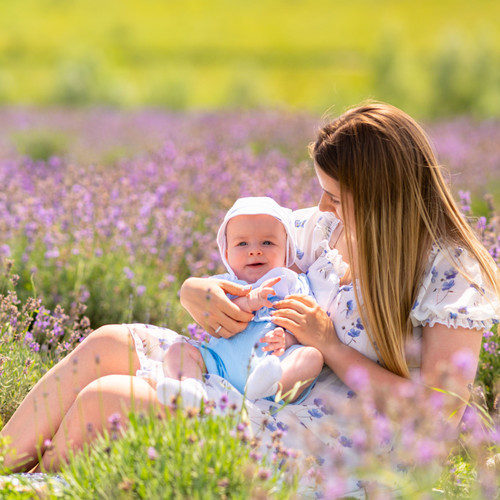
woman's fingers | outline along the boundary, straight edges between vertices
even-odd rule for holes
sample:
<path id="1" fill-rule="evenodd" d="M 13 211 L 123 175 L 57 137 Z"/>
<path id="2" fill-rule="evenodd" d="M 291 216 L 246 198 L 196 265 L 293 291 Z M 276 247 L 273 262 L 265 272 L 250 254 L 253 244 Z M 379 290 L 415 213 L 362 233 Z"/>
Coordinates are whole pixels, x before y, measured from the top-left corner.
<path id="1" fill-rule="evenodd" d="M 253 315 L 242 310 L 227 297 L 226 292 L 235 295 L 245 295 L 251 290 L 228 281 L 209 278 L 188 278 L 181 287 L 181 304 L 202 327 L 211 335 L 229 337 L 243 330 L 251 319 Z"/>
<path id="2" fill-rule="evenodd" d="M 237 296 L 243 296 L 247 295 L 253 288 L 249 285 L 245 285 L 245 286 L 225 280 L 218 279 L 216 280 L 212 280 L 219 283 L 221 289 L 226 293 Z"/>
<path id="3" fill-rule="evenodd" d="M 317 304 L 312 298 L 306 295 L 297 294 L 295 295 L 291 295 L 282 300 L 278 301 L 273 304 L 273 307 L 277 309 L 288 309 L 303 310 L 308 307 L 313 307 Z"/>
<path id="4" fill-rule="evenodd" d="M 290 331 L 291 332 L 295 335 L 297 330 L 300 326 L 300 325 L 299 321 L 294 320 L 289 318 L 290 317 L 278 316 L 273 316 L 273 323 L 278 326 Z"/>
<path id="5" fill-rule="evenodd" d="M 294 327 L 301 325 L 304 321 L 306 315 L 306 311 L 303 305 L 299 304 L 297 308 L 282 308 L 271 313 L 273 323 L 281 327 L 286 330 L 287 329 L 293 332 L 289 327 L 290 326 Z"/>
<path id="6" fill-rule="evenodd" d="M 235 303 L 230 300 L 224 294 L 213 303 L 216 318 L 222 321 L 220 324 L 230 330 L 231 324 L 242 323 L 246 324 L 253 319 L 253 314 L 241 310 Z"/>
<path id="7" fill-rule="evenodd" d="M 248 323 L 246 322 L 239 322 L 234 320 L 226 315 L 219 315 L 213 319 L 212 324 L 208 327 L 213 331 L 206 329 L 208 333 L 215 337 L 229 338 L 236 334 L 241 332 L 247 327 Z"/>

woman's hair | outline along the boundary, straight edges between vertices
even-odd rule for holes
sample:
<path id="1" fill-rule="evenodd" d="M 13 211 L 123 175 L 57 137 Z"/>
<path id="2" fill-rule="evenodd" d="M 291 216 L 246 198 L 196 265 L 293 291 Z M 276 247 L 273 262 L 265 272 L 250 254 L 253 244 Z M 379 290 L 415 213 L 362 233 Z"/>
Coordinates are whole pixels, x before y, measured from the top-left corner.
<path id="1" fill-rule="evenodd" d="M 348 233 L 353 221 L 346 223 L 347 244 L 353 278 L 359 280 L 362 301 L 356 292 L 356 297 L 367 332 L 381 360 L 388 369 L 397 374 L 408 377 L 409 371 L 405 356 L 405 343 L 413 335 L 410 314 L 433 244 L 446 251 L 450 244 L 464 248 L 478 261 L 484 275 L 496 294 L 500 293 L 498 268 L 459 211 L 445 182 L 429 141 L 423 129 L 409 116 L 395 107 L 382 103 L 369 103 L 352 109 L 321 129 L 316 141 L 310 148 L 312 158 L 321 170 L 340 184 L 344 217 L 348 215 L 346 194 L 351 193 L 354 212 L 355 235 Z M 356 241 L 357 259 L 353 259 L 353 237 Z"/>

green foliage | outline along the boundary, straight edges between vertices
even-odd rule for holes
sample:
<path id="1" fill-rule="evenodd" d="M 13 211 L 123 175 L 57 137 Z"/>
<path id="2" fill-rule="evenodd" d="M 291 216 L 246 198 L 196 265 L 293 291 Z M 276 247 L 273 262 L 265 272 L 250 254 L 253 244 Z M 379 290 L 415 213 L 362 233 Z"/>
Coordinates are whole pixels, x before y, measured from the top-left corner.
<path id="1" fill-rule="evenodd" d="M 54 156 L 61 156 L 65 154 L 67 147 L 67 139 L 62 133 L 42 129 L 38 130 L 32 130 L 28 132 L 16 134 L 12 139 L 18 150 L 23 155 L 28 156 L 33 160 L 47 161 Z"/>
<path id="2" fill-rule="evenodd" d="M 251 457 L 259 443 L 236 429 L 240 420 L 238 415 L 215 416 L 210 414 L 201 417 L 195 412 L 189 414 L 179 410 L 163 418 L 153 415 L 144 416 L 132 413 L 124 435 L 118 438 L 112 431 L 102 435 L 92 446 L 73 456 L 61 472 L 68 485 L 63 494 L 64 498 L 84 499 L 107 498 L 121 499 L 134 498 L 210 499 L 227 498 L 289 498 L 295 487 L 295 477 L 285 464 L 279 469 L 273 465 L 270 458 L 257 461 Z"/>
<path id="3" fill-rule="evenodd" d="M 2 422 L 7 422 L 17 407 L 31 388 L 41 377 L 48 368 L 49 363 L 40 356 L 33 353 L 32 349 L 23 343 L 9 338 L 5 331 L 1 331 L 2 337 L 0 340 L 0 427 L 3 426 Z"/>
<path id="4" fill-rule="evenodd" d="M 483 339 L 483 344 L 480 355 L 479 368 L 477 378 L 477 382 L 483 389 L 487 405 L 490 410 L 500 411 L 500 403 L 498 399 L 500 392 L 500 358 L 499 354 L 500 348 L 500 335 L 498 331 L 498 323 L 491 331 L 486 333 Z"/>
<path id="5" fill-rule="evenodd" d="M 472 462 L 467 460 L 462 454 L 455 454 L 450 457 L 450 460 L 441 477 L 439 486 L 435 489 L 439 492 L 446 494 L 446 498 L 463 499 L 478 498 L 478 496 L 471 494 L 474 490 L 477 495 L 476 486 L 477 475 Z"/>
<path id="6" fill-rule="evenodd" d="M 40 300 L 30 298 L 22 303 L 14 289 L 19 277 L 10 275 L 10 267 L 12 263 L 7 261 L 0 296 L 0 427 L 5 424 L 31 388 L 52 365 L 60 359 L 90 332 L 88 320 L 83 314 L 83 310 L 77 306 L 67 315 L 61 307 L 57 305 L 53 313 L 42 306 Z"/>

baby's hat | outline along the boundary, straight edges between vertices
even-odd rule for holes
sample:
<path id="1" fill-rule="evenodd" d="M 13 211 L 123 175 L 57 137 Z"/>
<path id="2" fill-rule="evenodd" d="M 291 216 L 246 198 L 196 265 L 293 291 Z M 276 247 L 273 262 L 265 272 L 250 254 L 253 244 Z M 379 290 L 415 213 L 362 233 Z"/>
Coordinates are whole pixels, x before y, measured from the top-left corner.
<path id="1" fill-rule="evenodd" d="M 226 258 L 226 250 L 227 246 L 226 229 L 228 221 L 234 217 L 242 215 L 259 215 L 263 214 L 272 216 L 279 220 L 283 225 L 286 231 L 287 237 L 287 249 L 285 265 L 288 267 L 292 265 L 295 259 L 296 251 L 292 219 L 291 215 L 292 211 L 287 208 L 281 207 L 276 201 L 269 197 L 244 197 L 238 199 L 226 214 L 217 234 L 217 241 L 221 256 L 223 262 L 230 274 L 234 275 L 234 272 L 229 265 Z"/>

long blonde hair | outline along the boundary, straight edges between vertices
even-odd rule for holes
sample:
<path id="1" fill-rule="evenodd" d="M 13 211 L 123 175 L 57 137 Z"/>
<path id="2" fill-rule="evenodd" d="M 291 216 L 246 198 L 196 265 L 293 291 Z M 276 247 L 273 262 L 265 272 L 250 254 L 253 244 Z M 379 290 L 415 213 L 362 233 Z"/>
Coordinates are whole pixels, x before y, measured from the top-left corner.
<path id="1" fill-rule="evenodd" d="M 496 294 L 500 294 L 499 269 L 461 214 L 445 182 L 431 146 L 423 129 L 410 117 L 399 109 L 384 103 L 368 103 L 352 109 L 321 129 L 315 143 L 311 145 L 311 154 L 317 166 L 326 174 L 340 183 L 342 203 L 345 207 L 347 193 L 351 194 L 354 207 L 355 239 L 357 247 L 357 261 L 353 260 L 353 247 L 348 220 L 346 226 L 347 245 L 353 279 L 359 279 L 362 307 L 355 287 L 357 300 L 363 322 L 380 359 L 389 370 L 401 376 L 410 377 L 405 355 L 405 344 L 412 334 L 410 315 L 432 246 L 436 245 L 445 251 L 450 246 L 461 246 L 477 259 L 485 278 Z"/>

